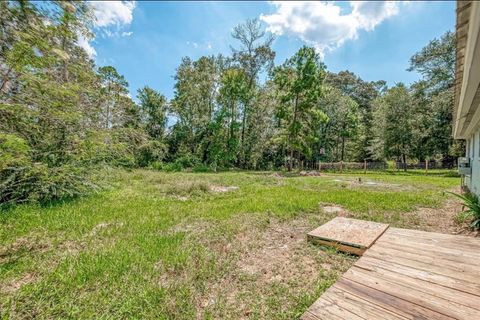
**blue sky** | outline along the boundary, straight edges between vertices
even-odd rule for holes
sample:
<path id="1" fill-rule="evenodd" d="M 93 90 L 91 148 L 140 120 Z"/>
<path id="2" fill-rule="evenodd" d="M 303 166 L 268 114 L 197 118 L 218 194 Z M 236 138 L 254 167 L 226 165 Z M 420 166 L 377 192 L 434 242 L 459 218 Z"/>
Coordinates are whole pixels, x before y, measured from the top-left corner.
<path id="1" fill-rule="evenodd" d="M 282 63 L 304 44 L 312 45 L 321 53 L 328 70 L 335 72 L 348 69 L 366 80 L 386 80 L 390 86 L 398 82 L 412 83 L 419 78 L 418 74 L 406 71 L 410 57 L 430 40 L 441 35 L 448 30 L 453 30 L 455 22 L 455 2 L 434 2 L 383 3 L 377 2 L 304 3 L 236 2 L 119 2 L 93 3 L 97 18 L 96 37 L 88 45 L 98 66 L 112 65 L 129 80 L 131 96 L 135 96 L 138 88 L 147 85 L 161 92 L 169 98 L 173 97 L 174 73 L 184 55 L 195 59 L 203 55 L 230 54 L 230 45 L 237 45 L 230 35 L 233 27 L 249 18 L 260 17 L 265 27 L 277 36 L 273 46 L 276 53 L 276 64 Z"/>

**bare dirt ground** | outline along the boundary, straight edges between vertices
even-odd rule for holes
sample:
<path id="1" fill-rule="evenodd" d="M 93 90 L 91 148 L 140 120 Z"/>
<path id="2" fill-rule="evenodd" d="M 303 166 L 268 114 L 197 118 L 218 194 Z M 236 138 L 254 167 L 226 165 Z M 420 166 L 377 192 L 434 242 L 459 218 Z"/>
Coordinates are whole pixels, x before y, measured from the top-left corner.
<path id="1" fill-rule="evenodd" d="M 466 223 L 459 222 L 457 218 L 460 211 L 462 211 L 462 204 L 460 199 L 452 199 L 445 200 L 445 203 L 439 208 L 419 208 L 413 212 L 405 213 L 405 215 L 412 219 L 412 223 L 411 228 L 425 231 L 454 234 L 459 234 L 477 237 L 480 232 L 471 230 Z"/>
<path id="2" fill-rule="evenodd" d="M 273 319 L 282 313 L 286 313 L 283 318 L 296 317 L 287 313 L 304 304 L 309 304 L 319 295 L 314 293 L 329 286 L 355 262 L 355 257 L 338 253 L 309 244 L 306 240 L 306 233 L 315 227 L 329 220 L 323 212 L 309 216 L 286 221 L 261 217 L 253 217 L 245 214 L 235 218 L 237 229 L 233 234 L 233 239 L 218 237 L 203 237 L 204 233 L 217 234 L 224 226 L 200 224 L 197 228 L 191 226 L 184 228 L 198 241 L 211 250 L 218 253 L 217 258 L 226 261 L 225 272 L 212 281 L 207 289 L 196 293 L 198 314 L 198 319 L 205 319 L 207 314 L 217 319 L 245 319 L 250 318 Z M 272 292 L 283 292 L 274 296 Z M 176 231 L 184 229 L 176 227 Z M 169 282 L 165 277 L 162 281 Z"/>

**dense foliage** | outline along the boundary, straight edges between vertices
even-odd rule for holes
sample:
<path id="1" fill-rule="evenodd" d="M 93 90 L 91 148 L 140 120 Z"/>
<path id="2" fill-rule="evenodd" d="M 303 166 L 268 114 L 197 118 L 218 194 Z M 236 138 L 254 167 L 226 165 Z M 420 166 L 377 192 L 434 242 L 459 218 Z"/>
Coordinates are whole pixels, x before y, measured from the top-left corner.
<path id="1" fill-rule="evenodd" d="M 99 186 L 90 175 L 102 164 L 130 167 L 150 167 L 167 170 L 179 170 L 188 167 L 201 171 L 223 168 L 261 169 L 286 168 L 291 169 L 304 162 L 329 161 L 365 161 L 394 159 L 402 162 L 429 159 L 451 161 L 462 148 L 451 139 L 455 45 L 453 33 L 448 32 L 440 39 L 434 40 L 412 57 L 410 70 L 419 72 L 424 78 L 410 87 L 400 84 L 388 89 L 384 81 L 369 82 L 348 71 L 329 73 L 313 48 L 303 47 L 280 66 L 274 66 L 273 38 L 266 34 L 258 20 L 249 20 L 235 28 L 232 34 L 234 44 L 231 56 L 205 56 L 195 60 L 185 56 L 176 71 L 174 97 L 170 100 L 150 87 L 139 88 L 136 102 L 129 96 L 128 81 L 112 66 L 97 67 L 78 43 L 90 37 L 93 18 L 90 6 L 84 2 L 49 2 L 8 1 L 0 4 L 0 203 L 15 203 L 35 200 L 46 201 L 81 195 Z"/>

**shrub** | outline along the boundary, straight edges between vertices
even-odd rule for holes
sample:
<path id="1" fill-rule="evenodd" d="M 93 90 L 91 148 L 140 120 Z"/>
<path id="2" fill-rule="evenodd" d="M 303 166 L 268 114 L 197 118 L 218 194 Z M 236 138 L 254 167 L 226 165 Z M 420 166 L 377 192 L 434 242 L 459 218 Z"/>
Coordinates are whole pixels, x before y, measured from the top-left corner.
<path id="1" fill-rule="evenodd" d="M 463 200 L 463 206 L 467 209 L 460 213 L 460 219 L 464 221 L 469 218 L 472 218 L 471 227 L 477 230 L 480 229 L 480 202 L 479 197 L 472 193 L 467 193 L 463 195 L 452 193 L 450 193 Z"/>
<path id="2" fill-rule="evenodd" d="M 13 134 L 0 133 L 0 207 L 4 207 L 10 205 L 25 202 L 38 202 L 42 203 L 84 195 L 100 188 L 99 186 L 90 179 L 88 171 L 80 165 L 66 164 L 59 166 L 51 167 L 44 163 L 38 162 L 33 162 L 30 149 L 26 141 Z"/>
<path id="3" fill-rule="evenodd" d="M 180 163 L 174 162 L 172 163 L 168 163 L 162 166 L 162 170 L 168 172 L 175 172 L 182 171 L 183 169 L 182 165 Z"/>
<path id="4" fill-rule="evenodd" d="M 206 172 L 210 172 L 213 170 L 210 167 L 204 164 L 198 164 L 194 166 L 193 165 L 192 171 L 195 172 L 199 173 Z"/>
<path id="5" fill-rule="evenodd" d="M 71 198 L 88 194 L 101 188 L 97 183 L 93 182 L 88 174 L 87 170 L 80 166 L 66 165 L 58 167 L 49 167 L 41 163 L 35 163 L 30 166 L 14 167 L 10 167 L 0 171 L 0 206 L 4 207 L 13 204 L 28 202 L 35 202 L 44 203 Z"/>
<path id="6" fill-rule="evenodd" d="M 160 161 L 155 161 L 150 164 L 150 168 L 154 170 L 162 170 L 164 166 L 164 163 Z"/>
<path id="7" fill-rule="evenodd" d="M 191 156 L 182 156 L 178 158 L 175 161 L 176 164 L 183 169 L 188 168 L 195 166 L 198 162 L 199 161 L 195 158 Z"/>

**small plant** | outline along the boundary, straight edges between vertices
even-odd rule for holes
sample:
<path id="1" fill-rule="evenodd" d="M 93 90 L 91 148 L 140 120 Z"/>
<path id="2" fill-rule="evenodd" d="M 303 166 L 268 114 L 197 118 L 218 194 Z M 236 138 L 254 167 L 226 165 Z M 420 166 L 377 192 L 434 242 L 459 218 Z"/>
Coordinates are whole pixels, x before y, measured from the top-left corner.
<path id="1" fill-rule="evenodd" d="M 463 200 L 463 207 L 467 209 L 461 212 L 460 221 L 464 221 L 468 218 L 473 218 L 473 219 L 470 225 L 472 228 L 477 230 L 480 229 L 480 200 L 478 196 L 472 193 L 467 193 L 463 195 L 449 192 L 462 200 Z"/>

